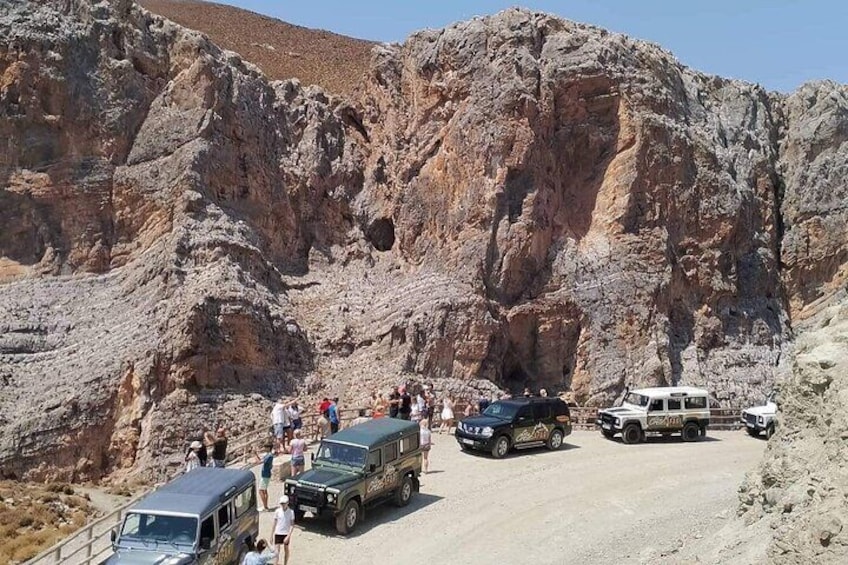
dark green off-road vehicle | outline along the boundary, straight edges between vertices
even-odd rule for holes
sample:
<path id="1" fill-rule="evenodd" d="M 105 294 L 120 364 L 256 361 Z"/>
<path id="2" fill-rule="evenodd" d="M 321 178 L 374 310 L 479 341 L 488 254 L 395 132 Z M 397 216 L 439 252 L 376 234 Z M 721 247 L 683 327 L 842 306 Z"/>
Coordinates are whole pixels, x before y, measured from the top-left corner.
<path id="1" fill-rule="evenodd" d="M 286 480 L 284 488 L 297 519 L 301 520 L 307 512 L 317 517 L 329 516 L 334 518 L 337 531 L 343 535 L 353 531 L 363 516 L 365 507 L 392 499 L 397 506 L 406 506 L 419 488 L 419 477 L 422 467 L 419 428 L 416 423 L 399 419 L 379 418 L 343 430 L 323 440 L 312 460 L 312 469 Z"/>

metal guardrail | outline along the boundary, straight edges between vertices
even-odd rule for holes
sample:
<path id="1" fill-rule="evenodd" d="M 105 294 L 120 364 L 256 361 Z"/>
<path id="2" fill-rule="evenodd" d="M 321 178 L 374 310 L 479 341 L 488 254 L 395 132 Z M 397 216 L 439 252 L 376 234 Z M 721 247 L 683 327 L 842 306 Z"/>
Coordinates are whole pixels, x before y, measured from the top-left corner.
<path id="1" fill-rule="evenodd" d="M 122 522 L 126 510 L 156 487 L 136 496 L 118 508 L 84 527 L 27 562 L 23 565 L 55 565 L 62 564 L 87 565 L 105 559 L 111 550 L 110 532 Z M 248 431 L 232 439 L 228 451 L 227 467 L 249 468 L 255 465 L 253 457 L 258 447 L 272 439 L 270 427 Z M 711 409 L 711 429 L 731 430 L 740 428 L 741 409 Z M 594 429 L 598 408 L 572 407 L 570 411 L 574 429 Z M 302 414 L 306 439 L 318 439 L 320 435 L 317 413 Z M 341 426 L 357 417 L 360 409 L 340 409 Z M 463 414 L 466 404 L 458 401 L 454 409 L 457 415 Z M 440 423 L 437 409 L 433 423 Z"/>

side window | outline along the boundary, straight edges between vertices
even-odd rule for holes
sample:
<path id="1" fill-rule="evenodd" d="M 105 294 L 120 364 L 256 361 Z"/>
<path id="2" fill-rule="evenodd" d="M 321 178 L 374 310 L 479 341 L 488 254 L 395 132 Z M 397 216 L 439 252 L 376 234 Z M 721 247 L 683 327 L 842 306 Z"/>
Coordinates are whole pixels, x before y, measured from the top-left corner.
<path id="1" fill-rule="evenodd" d="M 662 399 L 654 399 L 650 401 L 650 402 L 648 410 L 651 411 L 663 411 L 663 404 L 664 400 Z"/>
<path id="2" fill-rule="evenodd" d="M 216 537 L 215 534 L 214 520 L 212 514 L 201 523 L 200 540 L 201 538 L 201 547 L 208 548 L 212 546 Z"/>
<path id="3" fill-rule="evenodd" d="M 230 503 L 228 502 L 218 510 L 218 518 L 219 532 L 225 530 L 230 524 Z"/>
<path id="4" fill-rule="evenodd" d="M 533 416 L 535 420 L 549 419 L 551 415 L 551 409 L 549 404 L 543 403 L 533 405 Z"/>
<path id="5" fill-rule="evenodd" d="M 387 463 L 392 462 L 398 458 L 398 442 L 394 442 L 385 446 L 384 445 L 385 461 Z"/>
<path id="6" fill-rule="evenodd" d="M 681 401 L 678 397 L 674 399 L 668 399 L 667 402 L 668 410 L 671 411 L 676 410 L 680 410 L 681 408 Z"/>
<path id="7" fill-rule="evenodd" d="M 684 401 L 685 409 L 707 409 L 707 401 L 706 397 L 687 397 Z"/>
<path id="8" fill-rule="evenodd" d="M 255 499 L 255 490 L 253 487 L 249 487 L 237 495 L 234 500 L 234 507 L 235 517 L 240 517 L 247 511 L 256 506 Z"/>
<path id="9" fill-rule="evenodd" d="M 369 452 L 368 459 L 368 469 L 373 465 L 378 469 L 382 466 L 381 451 L 378 449 L 373 451 Z"/>
<path id="10" fill-rule="evenodd" d="M 418 448 L 420 444 L 420 433 L 415 433 L 417 434 L 407 436 L 401 439 L 401 454 L 405 454 Z"/>
<path id="11" fill-rule="evenodd" d="M 524 419 L 528 419 L 532 418 L 532 406 L 528 405 L 520 408 L 515 419 L 519 420 Z"/>

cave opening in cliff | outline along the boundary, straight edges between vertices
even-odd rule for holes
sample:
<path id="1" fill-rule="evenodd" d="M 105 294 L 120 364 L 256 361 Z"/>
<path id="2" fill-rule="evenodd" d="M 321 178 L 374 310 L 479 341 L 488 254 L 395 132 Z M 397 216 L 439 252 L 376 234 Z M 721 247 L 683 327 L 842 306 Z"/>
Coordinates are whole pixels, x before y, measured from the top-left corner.
<path id="1" fill-rule="evenodd" d="M 524 363 L 516 355 L 511 347 L 505 354 L 502 364 L 501 376 L 503 388 L 514 393 L 521 392 L 526 387 L 530 386 L 532 379 Z"/>
<path id="2" fill-rule="evenodd" d="M 379 251 L 388 251 L 393 247 L 395 240 L 395 232 L 393 220 L 390 218 L 380 218 L 375 220 L 369 225 L 365 235 L 370 244 Z"/>

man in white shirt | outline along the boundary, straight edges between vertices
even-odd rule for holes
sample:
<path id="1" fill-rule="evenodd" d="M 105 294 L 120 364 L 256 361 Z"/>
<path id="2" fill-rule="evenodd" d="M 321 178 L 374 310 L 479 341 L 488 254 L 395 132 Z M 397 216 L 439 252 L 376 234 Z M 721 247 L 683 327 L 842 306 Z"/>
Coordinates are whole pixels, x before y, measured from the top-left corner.
<path id="1" fill-rule="evenodd" d="M 279 500 L 280 507 L 275 512 L 273 522 L 274 543 L 276 551 L 277 559 L 276 563 L 279 564 L 279 556 L 282 552 L 284 556 L 284 565 L 288 565 L 289 553 L 289 547 L 293 531 L 295 517 L 293 510 L 288 507 L 289 498 L 284 494 Z"/>
<path id="2" fill-rule="evenodd" d="M 286 433 L 286 428 L 291 426 L 290 416 L 282 399 L 279 399 L 272 409 L 271 416 L 273 428 L 273 432 L 276 439 L 276 443 L 277 453 L 282 453 L 285 451 Z"/>

